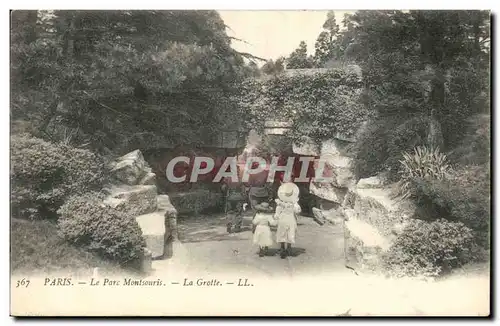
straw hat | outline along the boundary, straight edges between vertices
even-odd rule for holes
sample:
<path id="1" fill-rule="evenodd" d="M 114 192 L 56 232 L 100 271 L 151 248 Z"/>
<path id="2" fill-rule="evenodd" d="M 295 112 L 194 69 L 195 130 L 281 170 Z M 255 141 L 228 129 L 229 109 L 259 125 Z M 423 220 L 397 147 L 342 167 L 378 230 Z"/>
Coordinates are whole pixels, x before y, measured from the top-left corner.
<path id="1" fill-rule="evenodd" d="M 299 198 L 299 191 L 300 193 L 298 186 L 293 183 L 289 182 L 281 185 L 278 190 L 278 195 L 279 199 L 285 202 L 295 203 L 298 202 Z"/>

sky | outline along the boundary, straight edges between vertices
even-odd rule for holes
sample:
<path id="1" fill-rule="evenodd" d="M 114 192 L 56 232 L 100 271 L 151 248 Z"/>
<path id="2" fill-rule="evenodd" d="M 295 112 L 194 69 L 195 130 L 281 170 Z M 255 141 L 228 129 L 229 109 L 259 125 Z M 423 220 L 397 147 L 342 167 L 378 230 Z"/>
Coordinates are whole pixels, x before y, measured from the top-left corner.
<path id="1" fill-rule="evenodd" d="M 314 54 L 314 47 L 316 39 L 322 30 L 322 26 L 327 16 L 327 11 L 319 11 L 303 10 L 301 11 L 218 11 L 227 26 L 229 26 L 228 35 L 241 39 L 246 42 L 243 42 L 234 40 L 232 45 L 237 51 L 250 53 L 259 57 L 266 59 L 276 59 L 281 56 L 287 56 L 296 49 L 302 40 L 306 42 L 309 54 Z M 350 11 L 335 11 L 336 21 L 340 25 L 345 13 L 353 13 Z M 264 64 L 257 62 L 260 65 Z"/>

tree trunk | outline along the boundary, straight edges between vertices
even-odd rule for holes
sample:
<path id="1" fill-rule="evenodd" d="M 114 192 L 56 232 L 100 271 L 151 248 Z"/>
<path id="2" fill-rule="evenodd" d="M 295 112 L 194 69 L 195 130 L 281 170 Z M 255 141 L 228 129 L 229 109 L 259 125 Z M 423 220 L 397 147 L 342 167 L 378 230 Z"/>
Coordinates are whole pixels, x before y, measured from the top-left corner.
<path id="1" fill-rule="evenodd" d="M 442 33 L 436 30 L 432 26 L 428 26 L 426 17 L 424 13 L 419 13 L 422 28 L 419 40 L 422 52 L 422 61 L 428 64 L 433 72 L 433 77 L 430 86 L 430 95 L 428 99 L 428 104 L 430 111 L 430 122 L 427 137 L 428 145 L 435 148 L 439 148 L 443 151 L 443 137 L 439 117 L 443 110 L 445 101 L 445 72 L 442 66 L 442 62 L 444 55 L 443 49 L 440 43 L 442 38 L 435 33 Z"/>

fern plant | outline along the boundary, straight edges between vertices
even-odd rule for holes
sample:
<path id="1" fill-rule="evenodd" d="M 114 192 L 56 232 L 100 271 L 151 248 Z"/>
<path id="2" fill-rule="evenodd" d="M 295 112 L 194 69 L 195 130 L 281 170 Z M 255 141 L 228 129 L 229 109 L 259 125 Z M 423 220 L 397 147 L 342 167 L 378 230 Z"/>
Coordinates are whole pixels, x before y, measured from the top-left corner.
<path id="1" fill-rule="evenodd" d="M 401 163 L 400 178 L 398 185 L 398 194 L 404 199 L 412 196 L 412 184 L 415 179 L 428 179 L 441 180 L 448 177 L 450 170 L 446 155 L 440 152 L 438 148 L 431 148 L 424 146 L 419 146 L 414 149 L 413 153 L 403 152 L 403 160 L 398 161 Z"/>

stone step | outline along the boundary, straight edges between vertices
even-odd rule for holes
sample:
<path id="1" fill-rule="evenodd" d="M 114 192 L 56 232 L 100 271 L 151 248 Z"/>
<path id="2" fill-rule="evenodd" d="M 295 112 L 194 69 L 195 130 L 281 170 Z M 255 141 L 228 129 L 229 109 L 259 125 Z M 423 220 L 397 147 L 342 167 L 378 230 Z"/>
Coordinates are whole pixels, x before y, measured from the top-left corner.
<path id="1" fill-rule="evenodd" d="M 163 256 L 164 252 L 165 244 L 169 231 L 166 226 L 165 219 L 166 210 L 158 210 L 154 212 L 137 216 L 136 215 L 136 220 L 142 230 L 143 236 L 146 242 L 147 248 L 151 253 L 153 259 Z"/>

